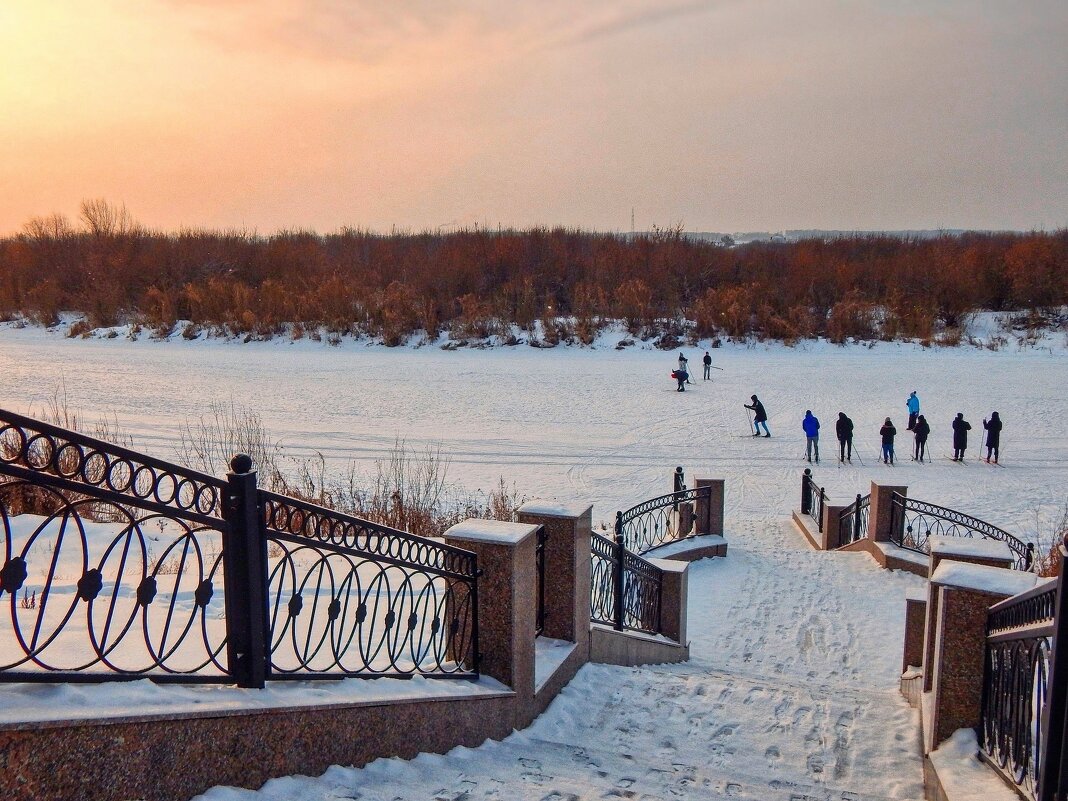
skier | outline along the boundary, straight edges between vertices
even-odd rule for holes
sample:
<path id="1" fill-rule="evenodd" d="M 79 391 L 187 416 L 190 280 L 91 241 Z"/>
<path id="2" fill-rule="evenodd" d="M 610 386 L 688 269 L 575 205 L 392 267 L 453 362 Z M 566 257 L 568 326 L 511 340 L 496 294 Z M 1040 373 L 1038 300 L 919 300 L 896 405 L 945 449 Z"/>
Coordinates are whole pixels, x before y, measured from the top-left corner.
<path id="1" fill-rule="evenodd" d="M 894 460 L 894 439 L 896 435 L 896 429 L 893 425 L 889 416 L 885 421 L 879 432 L 882 439 L 882 453 L 884 464 L 893 464 Z"/>
<path id="2" fill-rule="evenodd" d="M 853 431 L 853 421 L 846 416 L 844 412 L 839 412 L 838 419 L 836 422 L 836 433 L 838 441 L 840 445 L 840 462 L 847 462 L 851 463 L 851 458 Z"/>
<path id="3" fill-rule="evenodd" d="M 954 455 L 952 460 L 958 462 L 964 462 L 964 454 L 967 447 L 968 432 L 971 428 L 971 424 L 964 420 L 963 413 L 959 412 L 954 420 L 952 424 L 953 432 L 953 441 Z"/>
<path id="4" fill-rule="evenodd" d="M 930 426 L 923 415 L 918 415 L 916 423 L 913 430 L 915 437 L 914 460 L 920 461 L 924 461 L 926 443 L 930 432 Z"/>
<path id="5" fill-rule="evenodd" d="M 1003 426 L 997 411 L 993 411 L 990 420 L 983 419 L 983 425 L 986 432 L 986 443 L 987 451 L 986 462 L 990 463 L 992 454 L 994 464 L 998 464 L 999 452 L 1000 434 Z"/>
<path id="6" fill-rule="evenodd" d="M 708 351 L 706 351 L 703 358 L 704 372 L 704 380 L 710 380 L 710 372 L 712 359 Z"/>
<path id="7" fill-rule="evenodd" d="M 694 383 L 689 380 L 688 361 L 681 351 L 680 351 L 678 362 L 678 372 L 683 373 L 685 383 Z"/>
<path id="8" fill-rule="evenodd" d="M 671 376 L 677 380 L 678 384 L 677 392 L 685 392 L 685 384 L 688 383 L 688 374 L 686 370 L 681 368 L 672 372 Z"/>
<path id="9" fill-rule="evenodd" d="M 918 397 L 916 391 L 912 391 L 906 402 L 907 409 L 909 413 L 907 431 L 914 431 L 920 408 L 920 402 Z"/>
<path id="10" fill-rule="evenodd" d="M 756 395 L 751 395 L 752 404 L 743 406 L 754 411 L 754 422 L 755 432 L 753 436 L 760 436 L 760 427 L 763 426 L 765 437 L 770 437 L 770 432 L 767 425 L 767 416 L 765 408 Z"/>
<path id="11" fill-rule="evenodd" d="M 819 451 L 818 444 L 820 423 L 810 410 L 807 410 L 803 421 L 802 426 L 807 438 L 806 446 L 807 460 L 811 463 L 813 460 L 813 450 L 815 453 L 815 462 L 819 464 Z"/>

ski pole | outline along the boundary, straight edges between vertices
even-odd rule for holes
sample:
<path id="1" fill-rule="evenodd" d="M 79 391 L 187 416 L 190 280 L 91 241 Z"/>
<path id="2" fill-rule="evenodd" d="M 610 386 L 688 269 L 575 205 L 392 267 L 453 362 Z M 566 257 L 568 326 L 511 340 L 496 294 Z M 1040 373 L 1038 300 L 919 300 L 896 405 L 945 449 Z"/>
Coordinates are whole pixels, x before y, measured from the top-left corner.
<path id="1" fill-rule="evenodd" d="M 747 415 L 748 425 L 751 434 L 753 430 L 753 425 L 752 416 L 749 414 L 750 410 L 745 406 Z"/>

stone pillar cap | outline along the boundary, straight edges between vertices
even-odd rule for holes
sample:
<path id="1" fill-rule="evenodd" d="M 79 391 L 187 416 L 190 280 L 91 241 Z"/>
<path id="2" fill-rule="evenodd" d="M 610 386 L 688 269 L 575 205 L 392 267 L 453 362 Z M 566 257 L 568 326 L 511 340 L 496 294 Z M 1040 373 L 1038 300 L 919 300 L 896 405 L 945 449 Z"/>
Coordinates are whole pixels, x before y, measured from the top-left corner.
<path id="1" fill-rule="evenodd" d="M 987 593 L 1011 596 L 1027 591 L 1036 585 L 1037 577 L 1031 573 L 984 565 L 945 560 L 941 562 L 930 579 L 930 583 Z"/>
<path id="2" fill-rule="evenodd" d="M 533 524 L 515 523 L 504 521 L 477 519 L 468 519 L 452 526 L 446 531 L 444 536 L 448 539 L 457 539 L 502 544 L 517 544 L 535 533 L 539 527 Z"/>
<path id="3" fill-rule="evenodd" d="M 518 508 L 518 512 L 543 516 L 564 517 L 580 517 L 592 510 L 592 504 L 581 502 L 563 502 L 550 499 L 533 499 L 524 503 Z"/>
<path id="4" fill-rule="evenodd" d="M 934 535 L 929 538 L 930 554 L 966 556 L 971 557 L 1011 560 L 1015 558 L 1010 547 L 1002 541 L 988 538 L 965 538 L 947 535 Z"/>

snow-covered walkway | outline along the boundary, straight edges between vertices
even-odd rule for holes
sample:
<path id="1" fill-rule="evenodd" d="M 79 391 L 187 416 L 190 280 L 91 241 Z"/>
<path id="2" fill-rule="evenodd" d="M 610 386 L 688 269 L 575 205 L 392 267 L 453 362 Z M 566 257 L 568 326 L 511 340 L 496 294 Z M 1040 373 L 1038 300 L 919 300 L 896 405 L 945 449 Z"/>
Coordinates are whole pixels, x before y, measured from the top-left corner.
<path id="1" fill-rule="evenodd" d="M 897 692 L 906 588 L 923 583 L 914 576 L 880 571 L 866 555 L 813 553 L 789 524 L 778 518 L 737 525 L 729 531 L 730 557 L 694 564 L 690 578 L 689 616 L 692 660 L 688 664 L 634 668 L 588 665 L 533 725 L 501 742 L 410 760 L 380 760 L 360 770 L 335 767 L 319 778 L 293 777 L 271 781 L 259 793 L 217 787 L 203 797 L 211 801 L 360 799 L 365 801 L 515 799 L 546 801 L 604 798 L 731 798 L 792 801 L 855 799 L 923 799 L 916 716 Z"/>

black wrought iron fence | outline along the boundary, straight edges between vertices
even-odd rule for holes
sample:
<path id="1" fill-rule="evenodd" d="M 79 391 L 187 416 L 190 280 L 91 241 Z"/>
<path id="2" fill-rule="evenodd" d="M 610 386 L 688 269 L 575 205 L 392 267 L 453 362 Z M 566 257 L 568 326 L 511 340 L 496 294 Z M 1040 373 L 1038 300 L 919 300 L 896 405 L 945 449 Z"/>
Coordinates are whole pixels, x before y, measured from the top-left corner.
<path id="1" fill-rule="evenodd" d="M 984 757 L 1007 782 L 1027 798 L 1038 799 L 1040 767 L 1047 751 L 1042 718 L 1050 697 L 1051 661 L 1055 629 L 1057 583 L 1047 583 L 992 606 L 988 616 L 979 744 Z"/>
<path id="2" fill-rule="evenodd" d="M 808 514 L 815 522 L 819 532 L 823 532 L 823 508 L 826 501 L 826 494 L 825 489 L 818 486 L 812 475 L 811 469 L 806 468 L 802 475 L 801 498 L 801 514 Z"/>
<path id="3" fill-rule="evenodd" d="M 592 564 L 591 621 L 612 626 L 618 630 L 630 629 L 653 633 L 661 633 L 660 613 L 662 582 L 662 570 L 626 548 L 621 535 L 613 540 L 593 532 L 592 539 Z"/>
<path id="4" fill-rule="evenodd" d="M 697 521 L 681 511 L 684 504 L 692 510 L 701 502 L 702 508 L 707 508 L 711 498 L 711 486 L 683 489 L 645 501 L 625 511 L 617 512 L 616 530 L 623 535 L 627 549 L 638 554 L 643 554 L 659 546 L 688 536 Z"/>
<path id="5" fill-rule="evenodd" d="M 891 499 L 891 521 L 890 538 L 892 542 L 904 548 L 922 553 L 930 553 L 929 537 L 936 535 L 952 536 L 969 538 L 977 536 L 996 540 L 1006 543 L 1014 556 L 1013 569 L 1031 571 L 1035 565 L 1034 544 L 1024 542 L 1000 528 L 987 522 L 958 511 L 894 493 Z"/>
<path id="6" fill-rule="evenodd" d="M 854 502 L 842 510 L 839 514 L 839 539 L 842 546 L 867 538 L 868 531 L 870 500 L 870 494 L 862 496 L 858 493 Z"/>
<path id="7" fill-rule="evenodd" d="M 477 676 L 477 567 L 473 553 L 257 489 L 249 457 L 236 457 L 226 481 L 0 409 L 0 535 L 3 541 L 0 598 L 9 611 L 0 617 L 0 681 L 98 681 L 147 677 L 170 682 L 236 682 L 242 686 L 261 686 L 267 678 L 392 675 Z"/>

